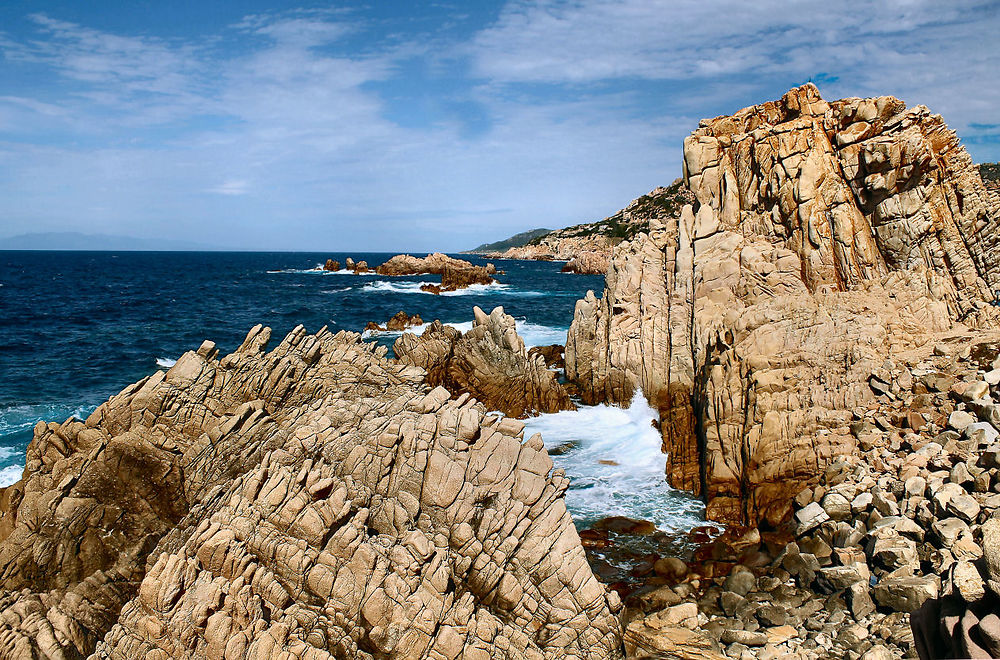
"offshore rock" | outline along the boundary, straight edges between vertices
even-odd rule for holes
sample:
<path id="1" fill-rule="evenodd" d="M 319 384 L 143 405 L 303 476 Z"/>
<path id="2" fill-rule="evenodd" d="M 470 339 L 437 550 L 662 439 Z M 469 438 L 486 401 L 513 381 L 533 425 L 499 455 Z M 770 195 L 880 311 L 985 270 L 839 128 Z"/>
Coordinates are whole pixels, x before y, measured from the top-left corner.
<path id="1" fill-rule="evenodd" d="M 511 417 L 523 417 L 533 414 L 573 409 L 569 396 L 546 365 L 542 355 L 528 352 L 521 337 L 517 334 L 514 319 L 497 306 L 488 316 L 479 307 L 474 307 L 474 327 L 464 334 L 435 320 L 420 337 L 407 332 L 394 342 L 394 351 L 401 363 L 420 367 L 426 371 L 428 385 L 442 385 L 453 393 L 468 393 L 482 401 L 489 410 L 497 410 Z"/>
<path id="2" fill-rule="evenodd" d="M 670 483 L 704 495 L 710 517 L 728 522 L 777 524 L 789 515 L 793 495 L 816 480 L 834 456 L 854 451 L 857 439 L 850 433 L 851 411 L 863 407 L 890 384 L 880 375 L 888 360 L 928 343 L 958 322 L 982 328 L 996 324 L 993 291 L 1000 288 L 1000 219 L 969 156 L 942 120 L 922 106 L 907 110 L 902 102 L 890 97 L 825 102 L 811 84 L 790 91 L 781 100 L 747 108 L 732 116 L 706 120 L 684 143 L 685 180 L 698 201 L 675 217 L 650 222 L 649 231 L 615 248 L 600 301 L 591 293 L 577 304 L 566 347 L 566 372 L 586 403 L 627 402 L 638 387 L 660 411 Z"/>
<path id="3" fill-rule="evenodd" d="M 272 658 L 620 658 L 619 600 L 594 578 L 562 496 L 569 482 L 555 472 L 538 434 L 525 440 L 521 422 L 487 414 L 482 404 L 425 385 L 422 371 L 385 359 L 385 349 L 364 345 L 356 333 L 294 330 L 268 353 L 269 328 L 255 327 L 236 351 L 220 359 L 211 341 L 181 357 L 173 367 L 130 386 L 99 407 L 85 422 L 40 423 L 28 448 L 24 480 L 0 494 L 0 658 Z"/>
<path id="4" fill-rule="evenodd" d="M 327 271 L 340 271 L 340 264 L 338 261 L 331 259 L 327 259 L 322 268 L 322 270 Z"/>
<path id="5" fill-rule="evenodd" d="M 450 257 L 442 253 L 432 253 L 423 258 L 414 257 L 410 255 L 396 255 L 375 269 L 378 274 L 388 276 L 402 276 L 422 274 L 431 274 L 442 275 L 441 285 L 429 284 L 423 285 L 421 289 L 435 294 L 461 289 L 476 284 L 490 284 L 494 282 L 492 275 L 496 274 L 495 265 L 477 266 L 467 261 Z"/>

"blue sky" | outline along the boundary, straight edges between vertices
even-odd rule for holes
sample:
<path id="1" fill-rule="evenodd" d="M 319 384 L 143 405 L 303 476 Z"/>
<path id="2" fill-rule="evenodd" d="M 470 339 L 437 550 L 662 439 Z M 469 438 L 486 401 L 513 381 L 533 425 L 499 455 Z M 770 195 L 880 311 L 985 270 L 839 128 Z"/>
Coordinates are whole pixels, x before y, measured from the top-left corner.
<path id="1" fill-rule="evenodd" d="M 0 5 L 0 236 L 42 231 L 77 231 L 190 240 L 238 249 L 337 250 L 458 250 L 534 227 L 557 227 L 602 218 L 649 190 L 679 177 L 681 142 L 700 120 L 778 97 L 792 86 L 813 79 L 827 99 L 892 94 L 942 114 L 977 161 L 1000 161 L 1000 3 L 972 0 L 859 2 L 588 0 L 473 2 L 306 3 L 177 1 L 75 2 L 10 1 Z"/>

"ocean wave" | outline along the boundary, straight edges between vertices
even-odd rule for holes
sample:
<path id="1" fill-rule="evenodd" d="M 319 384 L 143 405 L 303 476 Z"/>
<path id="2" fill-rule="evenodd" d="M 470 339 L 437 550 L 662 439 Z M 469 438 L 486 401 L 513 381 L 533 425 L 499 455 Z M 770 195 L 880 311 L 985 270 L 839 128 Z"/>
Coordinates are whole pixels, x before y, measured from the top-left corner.
<path id="1" fill-rule="evenodd" d="M 176 364 L 177 360 L 169 358 L 161 357 L 156 357 L 155 363 L 160 367 L 168 369 L 172 367 Z"/>
<path id="2" fill-rule="evenodd" d="M 568 328 L 562 327 L 554 327 L 531 323 L 523 318 L 516 318 L 515 322 L 517 331 L 524 341 L 527 348 L 565 343 Z M 410 327 L 402 331 L 390 330 L 366 330 L 361 334 L 366 338 L 378 336 L 387 337 L 397 337 L 405 332 L 409 332 L 420 335 L 429 327 L 430 323 Z M 472 329 L 473 325 L 472 321 L 456 323 L 450 322 L 444 324 L 455 328 L 464 333 Z"/>
<path id="3" fill-rule="evenodd" d="M 0 469 L 0 487 L 7 487 L 12 485 L 21 479 L 25 465 L 19 464 L 15 464 L 1 468 Z"/>
<path id="4" fill-rule="evenodd" d="M 71 416 L 84 420 L 97 405 L 72 407 L 56 404 L 23 404 L 0 409 L 0 437 L 33 428 L 38 421 L 53 421 L 61 423 Z"/>
<path id="5" fill-rule="evenodd" d="M 321 264 L 315 267 L 308 269 L 297 269 L 293 268 L 273 270 L 267 270 L 266 274 L 293 274 L 316 275 L 344 275 L 367 276 L 378 276 L 373 270 L 367 272 L 357 273 L 351 270 L 345 269 L 334 271 L 328 271 L 323 269 Z"/>
<path id="6" fill-rule="evenodd" d="M 704 522 L 704 504 L 689 494 L 670 488 L 665 479 L 666 455 L 661 452 L 662 437 L 652 423 L 657 417 L 656 411 L 649 406 L 641 392 L 637 392 L 629 408 L 602 405 L 581 407 L 577 410 L 542 415 L 525 421 L 525 436 L 540 432 L 557 468 L 562 468 L 572 483 L 566 495 L 567 506 L 577 522 L 588 525 L 604 517 L 616 515 L 651 521 L 662 531 L 684 533 Z"/>
<path id="7" fill-rule="evenodd" d="M 416 294 L 439 295 L 447 297 L 473 295 L 481 296 L 487 295 L 537 296 L 546 295 L 537 291 L 528 291 L 515 289 L 511 285 L 497 282 L 489 284 L 474 284 L 462 289 L 434 294 L 429 291 L 422 290 L 420 286 L 431 285 L 439 285 L 439 283 L 430 281 L 383 281 L 368 282 L 362 289 L 363 291 L 379 293 L 401 293 Z"/>

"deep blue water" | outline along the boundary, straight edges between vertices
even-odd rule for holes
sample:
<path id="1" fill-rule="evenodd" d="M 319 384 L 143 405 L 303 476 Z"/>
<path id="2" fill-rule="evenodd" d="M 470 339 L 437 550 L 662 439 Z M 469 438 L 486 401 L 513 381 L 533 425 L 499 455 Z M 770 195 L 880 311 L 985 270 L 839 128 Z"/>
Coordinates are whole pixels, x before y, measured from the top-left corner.
<path id="1" fill-rule="evenodd" d="M 559 262 L 496 261 L 505 274 L 496 276 L 501 285 L 437 296 L 419 291 L 419 283 L 439 280 L 431 275 L 398 278 L 309 271 L 328 258 L 366 260 L 373 268 L 393 255 L 354 253 L 28 252 L 0 251 L 0 486 L 19 479 L 25 449 L 36 421 L 63 421 L 71 415 L 83 417 L 111 395 L 162 367 L 207 339 L 215 341 L 223 354 L 235 349 L 255 323 L 272 326 L 276 341 L 299 323 L 313 333 L 322 326 L 361 331 L 369 320 L 384 324 L 395 312 L 419 313 L 425 321 L 470 322 L 474 304 L 488 311 L 498 304 L 520 321 L 519 328 L 528 345 L 563 343 L 576 301 L 590 288 L 600 292 L 604 277 L 561 274 Z M 395 335 L 371 338 L 390 345 Z M 476 257 L 462 256 L 477 264 L 487 262 Z"/>

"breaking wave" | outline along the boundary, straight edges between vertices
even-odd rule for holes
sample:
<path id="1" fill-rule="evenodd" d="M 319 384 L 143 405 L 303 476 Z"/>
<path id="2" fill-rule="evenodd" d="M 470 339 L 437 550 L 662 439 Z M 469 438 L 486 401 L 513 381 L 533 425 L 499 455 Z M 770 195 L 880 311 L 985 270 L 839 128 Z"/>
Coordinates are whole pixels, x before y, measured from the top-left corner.
<path id="1" fill-rule="evenodd" d="M 604 405 L 581 407 L 577 410 L 546 414 L 526 420 L 525 437 L 539 431 L 556 467 L 564 470 L 571 483 L 566 495 L 567 506 L 578 525 L 587 526 L 602 518 L 617 515 L 650 521 L 663 531 L 684 533 L 704 523 L 704 505 L 696 497 L 669 487 L 665 477 L 666 455 L 661 452 L 661 433 L 651 424 L 659 416 L 648 404 L 641 392 L 637 392 L 628 408 Z"/>

